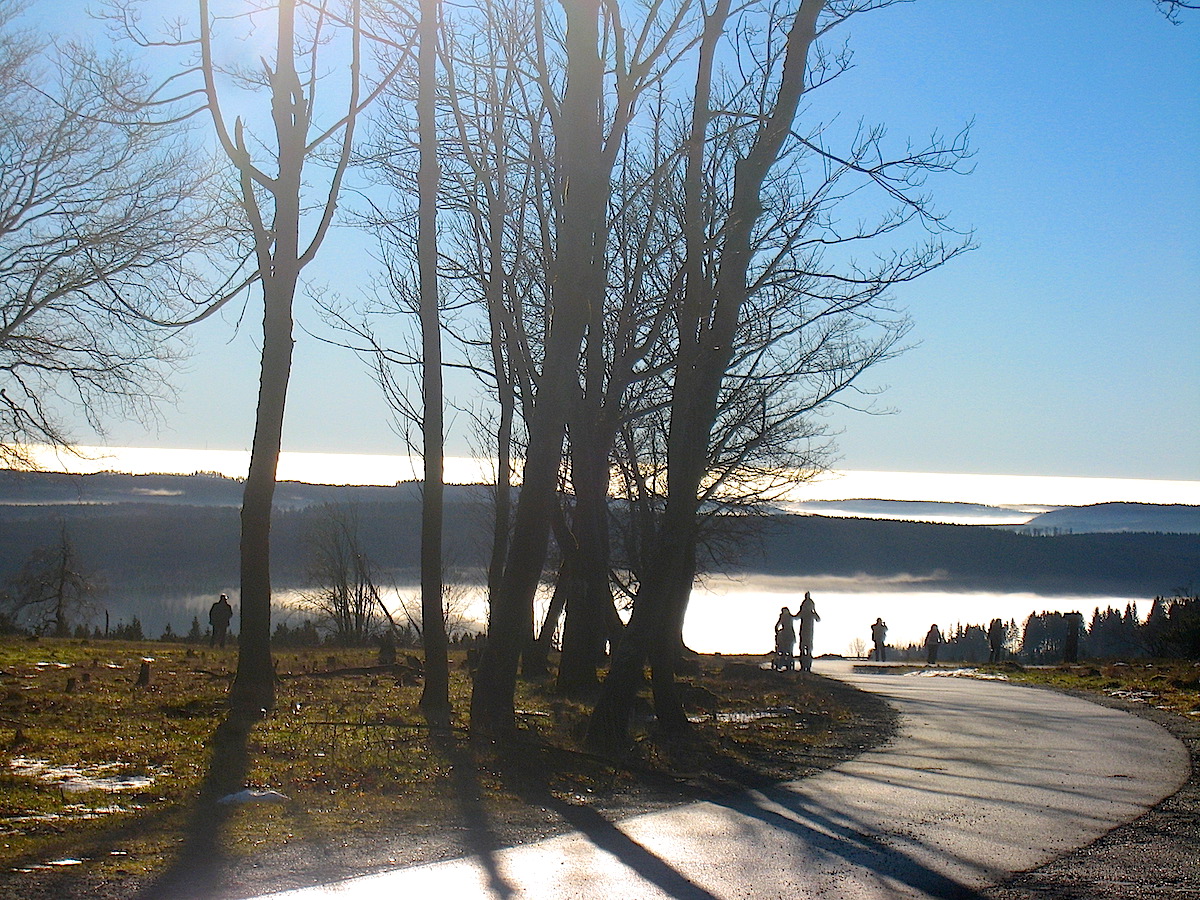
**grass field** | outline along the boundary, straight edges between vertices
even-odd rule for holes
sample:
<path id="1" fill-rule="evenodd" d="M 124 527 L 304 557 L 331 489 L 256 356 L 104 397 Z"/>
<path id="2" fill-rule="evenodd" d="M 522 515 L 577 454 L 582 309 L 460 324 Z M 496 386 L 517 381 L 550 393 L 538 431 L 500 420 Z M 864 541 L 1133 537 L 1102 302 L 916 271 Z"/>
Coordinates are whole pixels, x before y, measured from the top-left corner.
<path id="1" fill-rule="evenodd" d="M 1071 665 L 1027 667 L 1012 664 L 980 667 L 986 671 L 1004 675 L 1014 682 L 1102 694 L 1152 706 L 1189 716 L 1200 716 L 1200 663 L 1179 660 L 1087 662 Z"/>
<path id="2" fill-rule="evenodd" d="M 563 805 L 589 806 L 617 815 L 813 771 L 855 754 L 890 735 L 890 713 L 882 704 L 838 683 L 810 675 L 764 671 L 756 658 L 703 657 L 685 692 L 694 701 L 695 738 L 683 744 L 659 742 L 649 726 L 639 731 L 634 752 L 619 764 L 578 752 L 588 706 L 556 694 L 548 682 L 522 682 L 518 702 L 523 741 L 513 753 L 470 743 L 464 729 L 470 683 L 461 657 L 453 658 L 452 699 L 459 718 L 451 736 L 432 739 L 418 714 L 419 687 L 404 670 L 377 667 L 374 651 L 320 649 L 277 652 L 277 708 L 245 733 L 221 726 L 237 651 L 179 644 L 8 638 L 0 642 L 0 867 L 0 897 L 128 896 L 134 887 L 185 875 L 200 858 L 258 888 L 278 884 L 261 874 L 265 860 L 286 859 L 285 868 L 327 878 L 350 868 L 403 863 L 456 852 L 483 824 L 501 844 L 563 828 Z M 243 789 L 261 792 L 255 803 L 219 805 L 212 802 Z M 145 667 L 149 683 L 137 683 Z"/>

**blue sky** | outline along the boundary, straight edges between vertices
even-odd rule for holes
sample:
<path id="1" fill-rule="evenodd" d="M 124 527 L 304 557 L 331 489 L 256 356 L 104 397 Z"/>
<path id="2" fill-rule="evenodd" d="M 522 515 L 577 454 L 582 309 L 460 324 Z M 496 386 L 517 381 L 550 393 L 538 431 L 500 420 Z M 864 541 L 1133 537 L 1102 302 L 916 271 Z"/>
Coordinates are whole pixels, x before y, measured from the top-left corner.
<path id="1" fill-rule="evenodd" d="M 953 132 L 973 120 L 974 173 L 930 183 L 937 203 L 961 229 L 974 229 L 978 248 L 895 295 L 914 320 L 913 350 L 873 371 L 867 384 L 887 388 L 879 402 L 895 411 L 883 417 L 838 410 L 828 420 L 839 433 L 840 468 L 893 471 L 1200 479 L 1200 169 L 1200 13 L 1173 27 L 1148 0 L 972 0 L 919 0 L 858 18 L 837 34 L 854 49 L 855 67 L 813 103 L 822 111 L 837 109 L 843 123 L 886 123 L 896 142 Z M 109 445 L 238 450 L 250 446 L 257 374 L 254 305 L 236 336 L 231 316 L 208 323 L 194 333 L 196 355 L 179 381 L 179 406 L 163 409 L 161 428 L 114 421 L 107 439 Z M 287 450 L 357 453 L 405 453 L 369 377 L 354 356 L 322 346 L 300 331 L 285 437 Z M 352 296 L 363 258 L 334 243 L 313 277 Z M 470 453 L 463 416 L 452 417 L 451 453 Z M 318 324 L 302 299 L 298 319 L 314 329 Z M 80 427 L 80 442 L 95 443 L 95 436 Z"/>

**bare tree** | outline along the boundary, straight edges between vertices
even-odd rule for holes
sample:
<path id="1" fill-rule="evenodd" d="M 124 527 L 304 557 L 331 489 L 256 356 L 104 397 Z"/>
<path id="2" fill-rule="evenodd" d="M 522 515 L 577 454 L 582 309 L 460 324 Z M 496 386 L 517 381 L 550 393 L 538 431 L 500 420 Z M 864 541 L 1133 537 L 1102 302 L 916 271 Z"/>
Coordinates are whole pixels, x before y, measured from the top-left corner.
<path id="1" fill-rule="evenodd" d="M 167 45 L 196 52 L 197 59 L 165 82 L 154 96 L 178 104 L 199 95 L 221 151 L 237 179 L 237 202 L 253 248 L 254 273 L 263 290 L 262 354 L 255 430 L 241 513 L 241 616 L 238 668 L 229 697 L 235 710 L 253 713 L 274 705 L 274 675 L 270 645 L 271 590 L 270 571 L 271 514 L 293 348 L 293 309 L 303 270 L 315 259 L 333 224 L 349 164 L 358 119 L 399 68 L 397 64 L 372 83 L 365 75 L 360 1 L 303 3 L 292 0 L 215 12 L 209 0 L 198 0 L 198 33 L 185 40 L 180 24 L 167 42 L 146 37 L 131 6 L 119 4 L 116 12 L 129 38 L 146 47 Z M 273 59 L 262 59 L 258 71 L 222 64 L 218 42 L 244 40 L 266 21 L 275 40 Z M 265 91 L 270 107 L 255 119 L 226 117 L 227 92 L 240 90 L 237 109 L 253 108 L 251 95 Z M 191 75 L 203 79 L 199 87 L 179 87 Z M 337 88 L 329 92 L 332 71 L 341 71 Z M 254 129 L 259 118 L 265 125 L 260 136 Z"/>
<path id="2" fill-rule="evenodd" d="M 1154 0 L 1155 4 L 1167 19 L 1174 24 L 1178 24 L 1181 22 L 1180 15 L 1184 10 L 1200 10 L 1200 3 L 1192 2 L 1188 0 Z"/>
<path id="3" fill-rule="evenodd" d="M 308 554 L 308 582 L 311 586 L 300 594 L 300 605 L 316 614 L 318 625 L 330 633 L 337 642 L 345 646 L 363 646 L 374 636 L 385 613 L 373 564 L 362 545 L 358 520 L 354 506 L 328 504 L 305 538 Z"/>
<path id="4" fill-rule="evenodd" d="M 636 23 L 625 20 L 625 8 L 589 0 L 563 0 L 563 76 L 546 68 L 544 56 L 536 59 L 540 93 L 554 128 L 554 210 L 553 252 L 548 262 L 550 311 L 540 366 L 534 382 L 536 396 L 525 402 L 527 446 L 522 485 L 513 518 L 512 538 L 498 592 L 491 597 L 489 640 L 472 696 L 472 727 L 484 733 L 505 733 L 514 729 L 513 700 L 519 658 L 531 641 L 534 596 L 541 578 L 557 496 L 565 433 L 578 390 L 581 352 L 596 309 L 603 306 L 607 286 L 605 260 L 609 231 L 608 209 L 613 172 L 644 93 L 662 80 L 673 64 L 689 2 L 646 7 Z M 537 48 L 541 50 L 551 33 L 549 24 Z M 556 92 L 561 79 L 561 100 Z"/>
<path id="5" fill-rule="evenodd" d="M 821 146 L 820 134 L 799 134 L 795 121 L 801 98 L 809 88 L 833 77 L 843 64 L 814 49 L 818 37 L 853 13 L 887 5 L 887 0 L 837 3 L 803 0 L 794 8 L 772 3 L 733 8 L 719 0 L 707 15 L 690 106 L 681 177 L 679 231 L 684 241 L 683 288 L 674 315 L 676 345 L 665 447 L 666 494 L 648 553 L 656 561 L 640 584 L 634 611 L 589 726 L 588 744 L 609 753 L 623 750 L 629 714 L 645 660 L 650 659 L 657 721 L 669 732 L 688 727 L 673 681 L 682 645 L 683 622 L 696 573 L 700 512 L 728 479 L 712 462 L 735 444 L 754 454 L 776 430 L 755 424 L 776 378 L 796 386 L 780 422 L 796 422 L 852 386 L 866 369 L 893 353 L 906 325 L 888 307 L 888 289 L 940 265 L 969 246 L 969 240 L 943 240 L 945 227 L 920 189 L 926 173 L 953 170 L 966 154 L 965 143 L 934 140 L 928 148 L 891 159 L 883 153 L 881 130 L 865 132 L 842 157 Z M 845 229 L 831 212 L 852 191 L 863 186 L 881 188 L 888 205 L 877 223 Z M 831 251 L 890 237 L 910 222 L 924 227 L 931 237 L 911 252 L 882 251 L 872 266 L 862 265 L 850 254 Z M 732 57 L 750 61 L 721 81 L 715 80 L 720 45 L 727 39 Z M 713 443 L 722 418 L 735 426 L 725 434 L 750 436 L 731 444 Z M 815 184 L 805 182 L 801 160 L 810 153 L 819 162 Z"/>
<path id="6" fill-rule="evenodd" d="M 443 614 L 442 558 L 444 506 L 444 408 L 442 330 L 438 285 L 437 209 L 439 189 L 438 152 L 436 113 L 439 0 L 421 0 L 418 30 L 418 91 L 417 106 L 419 157 L 418 184 L 418 257 L 421 331 L 422 339 L 422 454 L 424 469 L 421 544 L 422 635 L 425 657 L 425 681 L 420 706 L 430 726 L 447 727 L 450 723 L 449 677 L 447 636 Z"/>
<path id="7" fill-rule="evenodd" d="M 180 127 L 161 128 L 143 106 L 123 102 L 144 93 L 142 75 L 122 60 L 102 57 L 80 44 L 51 47 L 13 23 L 20 4 L 0 2 L 0 79 L 6 98 L 0 114 L 0 463 L 28 462 L 22 445 L 38 442 L 67 447 L 71 437 L 61 423 L 69 411 L 77 411 L 100 433 L 109 414 L 151 415 L 153 401 L 169 395 L 167 375 L 185 348 L 165 326 L 188 320 L 222 292 L 207 279 L 204 266 L 226 256 L 228 232 L 210 182 L 212 173 Z"/>
<path id="8" fill-rule="evenodd" d="M 97 589 L 97 583 L 81 567 L 67 525 L 62 523 L 57 541 L 34 551 L 11 582 L 8 590 L 1 598 L 11 621 L 25 624 L 36 633 L 48 633 L 59 638 L 69 635 L 73 617 L 84 611 Z"/>

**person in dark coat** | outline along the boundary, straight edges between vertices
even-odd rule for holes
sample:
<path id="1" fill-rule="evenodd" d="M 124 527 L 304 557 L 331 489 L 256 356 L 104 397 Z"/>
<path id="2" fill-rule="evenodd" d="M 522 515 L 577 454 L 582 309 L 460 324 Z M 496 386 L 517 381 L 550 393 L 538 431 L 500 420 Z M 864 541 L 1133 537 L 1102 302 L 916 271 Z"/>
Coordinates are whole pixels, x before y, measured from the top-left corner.
<path id="1" fill-rule="evenodd" d="M 775 624 L 775 660 L 773 664 L 773 668 L 790 670 L 794 668 L 794 649 L 795 639 L 794 618 L 787 607 L 782 607 L 778 618 Z"/>
<path id="2" fill-rule="evenodd" d="M 994 663 L 1002 661 L 1003 655 L 1003 647 L 1007 634 L 1007 630 L 1001 618 L 995 618 L 990 623 L 987 634 L 989 645 L 989 662 Z"/>
<path id="3" fill-rule="evenodd" d="M 937 661 L 939 647 L 942 642 L 942 636 L 936 624 L 933 624 L 926 636 L 924 643 L 927 655 L 927 665 L 934 665 Z"/>
<path id="4" fill-rule="evenodd" d="M 225 647 L 228 628 L 233 615 L 233 611 L 226 594 L 222 593 L 217 601 L 211 606 L 209 614 L 209 622 L 211 627 L 210 646 L 216 646 Z"/>
<path id="5" fill-rule="evenodd" d="M 886 648 L 885 644 L 887 632 L 887 626 L 880 616 L 871 627 L 871 634 L 874 647 L 874 659 L 878 662 L 886 662 Z"/>

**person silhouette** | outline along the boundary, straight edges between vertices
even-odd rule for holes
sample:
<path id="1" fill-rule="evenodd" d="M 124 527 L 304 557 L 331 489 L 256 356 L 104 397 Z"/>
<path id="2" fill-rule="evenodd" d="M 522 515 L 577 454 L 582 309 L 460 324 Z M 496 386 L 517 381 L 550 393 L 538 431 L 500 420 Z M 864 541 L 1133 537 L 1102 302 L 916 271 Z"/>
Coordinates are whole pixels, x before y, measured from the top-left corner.
<path id="1" fill-rule="evenodd" d="M 885 644 L 887 632 L 887 626 L 880 616 L 871 627 L 871 634 L 874 647 L 874 657 L 875 661 L 882 662 L 886 662 L 886 648 Z"/>
<path id="2" fill-rule="evenodd" d="M 219 643 L 220 647 L 225 648 L 227 630 L 233 615 L 233 611 L 226 594 L 222 593 L 217 601 L 211 606 L 209 614 L 209 621 L 212 628 L 210 639 L 210 646 L 215 646 Z"/>
<path id="3" fill-rule="evenodd" d="M 1066 628 L 1066 633 L 1064 643 L 1064 663 L 1074 664 L 1078 662 L 1080 637 L 1084 627 L 1084 620 L 1081 612 L 1075 611 L 1064 614 L 1063 618 Z"/>
<path id="4" fill-rule="evenodd" d="M 805 592 L 804 598 L 795 617 L 800 619 L 799 648 L 802 671 L 811 671 L 813 655 L 813 642 L 815 622 L 820 621 L 815 604 L 809 592 Z"/>
<path id="5" fill-rule="evenodd" d="M 794 654 L 795 632 L 793 622 L 794 618 L 786 606 L 781 608 L 779 616 L 775 624 L 775 656 L 772 664 L 773 668 L 790 670 L 794 668 Z"/>
<path id="6" fill-rule="evenodd" d="M 932 624 L 930 629 L 925 638 L 924 644 L 927 656 L 927 665 L 934 665 L 937 661 L 939 647 L 942 642 L 942 636 L 936 624 Z"/>
<path id="7" fill-rule="evenodd" d="M 1003 647 L 1006 637 L 1007 630 L 1001 618 L 994 618 L 989 625 L 987 636 L 989 644 L 989 663 L 1001 662 L 1003 655 Z"/>

